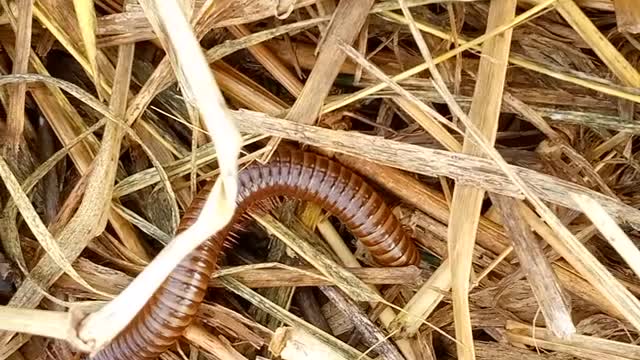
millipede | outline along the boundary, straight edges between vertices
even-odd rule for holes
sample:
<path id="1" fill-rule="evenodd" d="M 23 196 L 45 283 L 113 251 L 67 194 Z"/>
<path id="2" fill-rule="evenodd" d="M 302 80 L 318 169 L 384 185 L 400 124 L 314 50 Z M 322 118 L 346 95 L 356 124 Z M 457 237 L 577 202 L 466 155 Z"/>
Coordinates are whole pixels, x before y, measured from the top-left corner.
<path id="1" fill-rule="evenodd" d="M 254 162 L 239 172 L 238 183 L 237 208 L 230 222 L 182 260 L 133 320 L 104 348 L 94 356 L 94 360 L 142 360 L 155 359 L 175 344 L 195 317 L 206 292 L 209 280 L 225 247 L 229 246 L 229 236 L 242 222 L 247 220 L 246 210 L 277 197 L 288 197 L 317 204 L 341 221 L 352 234 L 365 245 L 376 262 L 384 266 L 400 266 L 419 265 L 420 259 L 418 250 L 380 194 L 357 174 L 346 167 L 326 157 L 312 152 L 281 148 L 265 163 Z M 185 231 L 196 219 L 214 183 L 209 182 L 196 196 L 182 218 L 177 232 Z"/>

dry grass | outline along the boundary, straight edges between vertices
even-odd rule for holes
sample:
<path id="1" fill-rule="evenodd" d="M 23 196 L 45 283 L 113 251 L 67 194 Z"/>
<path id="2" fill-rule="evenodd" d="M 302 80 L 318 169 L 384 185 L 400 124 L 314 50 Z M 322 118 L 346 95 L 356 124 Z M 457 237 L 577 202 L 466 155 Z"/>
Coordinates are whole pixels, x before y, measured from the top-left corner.
<path id="1" fill-rule="evenodd" d="M 449 2 L 438 0 L 191 0 L 36 0 L 0 0 L 0 101 L 5 120 L 0 120 L 0 204 L 0 359 L 69 359 L 98 350 L 126 325 L 179 260 L 228 221 L 233 211 L 237 172 L 249 162 L 265 160 L 282 141 L 325 154 L 356 171 L 382 192 L 422 253 L 421 268 L 380 268 L 335 218 L 309 203 L 285 202 L 270 214 L 251 214 L 255 220 L 222 261 L 195 322 L 163 359 L 299 359 L 303 353 L 326 359 L 640 359 L 640 250 L 640 166 L 635 135 L 640 133 L 636 105 L 640 100 L 640 13 L 633 0 L 457 0 Z M 205 180 L 217 182 L 200 219 L 187 232 L 175 234 L 181 216 Z"/>

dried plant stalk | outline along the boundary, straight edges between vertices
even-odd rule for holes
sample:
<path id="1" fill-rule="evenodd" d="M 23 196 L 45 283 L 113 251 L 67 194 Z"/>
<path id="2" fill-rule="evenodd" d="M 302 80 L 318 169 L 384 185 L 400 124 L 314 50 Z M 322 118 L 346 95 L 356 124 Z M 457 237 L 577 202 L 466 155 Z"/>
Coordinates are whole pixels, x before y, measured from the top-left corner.
<path id="1" fill-rule="evenodd" d="M 97 55 L 96 38 L 96 18 L 94 1 L 90 0 L 73 0 L 74 7 L 78 20 L 80 31 L 84 45 L 85 54 L 90 64 L 91 71 L 100 101 L 105 96 L 100 85 L 100 74 L 98 71 Z"/>
<path id="2" fill-rule="evenodd" d="M 640 346 L 589 336 L 579 334 L 575 334 L 568 339 L 562 339 L 555 336 L 547 329 L 536 327 L 532 327 L 528 324 L 524 324 L 509 320 L 506 325 L 508 341 L 513 344 L 519 344 L 538 347 L 550 350 L 569 354 L 582 359 L 600 360 L 602 359 L 623 360 L 640 359 Z"/>
<path id="3" fill-rule="evenodd" d="M 413 296 L 405 306 L 402 312 L 398 314 L 391 324 L 391 329 L 400 331 L 403 334 L 410 336 L 416 335 L 420 327 L 446 295 L 451 290 L 451 266 L 448 259 L 443 261 L 437 269 L 432 275 Z"/>
<path id="4" fill-rule="evenodd" d="M 548 326 L 555 335 L 565 339 L 576 333 L 576 329 L 572 321 L 570 299 L 560 286 L 559 282 L 538 241 L 534 236 L 529 226 L 522 218 L 517 201 L 503 196 L 494 195 L 490 197 L 500 210 L 505 228 L 510 233 L 514 248 L 522 268 L 526 274 L 534 294 L 539 303 Z"/>
<path id="5" fill-rule="evenodd" d="M 457 342 L 456 346 L 459 359 L 475 359 L 468 297 L 473 251 L 484 190 L 457 183 L 453 193 L 448 235 L 449 257 L 451 262 L 452 296 L 454 308 L 454 322 Z M 468 117 L 477 125 L 478 132 L 488 144 L 494 144 L 500 111 L 511 39 L 512 30 L 507 30 L 502 34 L 489 39 L 483 44 L 482 53 L 473 99 Z M 511 22 L 515 15 L 516 1 L 507 1 L 503 3 L 491 3 L 487 23 L 487 33 L 502 24 Z M 466 138 L 461 152 L 478 156 L 484 155 L 482 149 L 470 139 Z"/>
<path id="6" fill-rule="evenodd" d="M 399 351 L 388 341 L 385 336 L 375 325 L 358 307 L 355 303 L 346 297 L 338 290 L 331 287 L 323 286 L 320 289 L 341 311 L 353 321 L 357 330 L 362 336 L 364 345 L 369 347 L 369 350 L 374 350 L 384 359 L 391 359 L 402 360 L 403 358 Z"/>
<path id="7" fill-rule="evenodd" d="M 596 226 L 612 246 L 625 261 L 630 268 L 640 277 L 640 252 L 637 247 L 604 209 L 595 201 L 585 196 L 574 196 L 575 200 L 581 207 L 583 211 Z"/>
<path id="8" fill-rule="evenodd" d="M 293 95 L 297 97 L 301 94 L 304 85 L 296 78 L 292 72 L 288 70 L 276 56 L 263 44 L 258 44 L 250 47 L 248 49 L 271 74 L 282 83 L 285 88 Z M 245 37 L 250 35 L 248 29 L 242 25 L 228 27 L 229 29 L 236 37 Z"/>
<path id="9" fill-rule="evenodd" d="M 282 327 L 277 329 L 273 338 L 269 346 L 270 351 L 276 356 L 283 358 L 281 359 L 291 360 L 310 357 L 314 358 L 330 360 L 346 360 L 350 358 L 340 353 L 336 353 L 333 349 L 301 329 L 294 327 Z"/>
<path id="10" fill-rule="evenodd" d="M 225 286 L 219 278 L 224 277 L 231 277 L 251 288 L 264 288 L 290 286 L 301 287 L 309 287 L 335 284 L 313 267 L 290 267 L 280 268 L 280 264 L 265 264 L 230 267 L 224 267 L 212 275 L 209 286 L 216 288 Z M 349 272 L 365 283 L 375 285 L 420 285 L 427 274 L 412 265 L 408 267 L 376 268 L 348 267 L 344 269 Z M 130 276 L 90 262 L 84 258 L 80 258 L 74 263 L 74 267 L 81 276 L 86 279 L 88 283 L 104 292 L 118 293 L 129 285 L 132 280 Z M 83 292 L 83 288 L 68 276 L 62 274 L 54 286 L 76 291 Z M 86 296 L 96 296 L 90 293 Z"/>
<path id="11" fill-rule="evenodd" d="M 18 15 L 16 27 L 16 42 L 15 59 L 13 65 L 13 74 L 19 74 L 26 73 L 28 69 L 29 59 L 31 48 L 32 18 L 33 0 L 21 0 L 16 3 L 18 10 Z M 23 140 L 22 137 L 25 124 L 25 115 L 24 111 L 26 94 L 26 84 L 22 83 L 18 83 L 13 86 L 14 90 L 11 94 L 7 122 L 7 139 L 9 144 L 16 145 L 21 144 Z M 8 5 L 4 2 L 5 11 L 10 11 Z"/>
<path id="12" fill-rule="evenodd" d="M 347 57 L 340 49 L 340 43 L 350 44 L 354 42 L 366 20 L 374 0 L 354 0 L 339 3 L 323 40 L 317 63 L 309 76 L 301 93 L 287 114 L 287 119 L 306 124 L 313 124 L 339 72 L 340 67 Z M 269 145 L 275 148 L 280 139 L 276 138 Z"/>
<path id="13" fill-rule="evenodd" d="M 240 354 L 237 350 L 221 341 L 218 337 L 211 335 L 206 329 L 201 326 L 195 324 L 190 326 L 185 330 L 184 335 L 185 338 L 200 346 L 210 354 L 218 358 L 226 360 L 249 360 Z"/>
<path id="14" fill-rule="evenodd" d="M 23 309 L 4 306 L 0 306 L 0 316 L 3 320 L 2 327 L 6 330 L 41 336 L 50 337 L 63 340 L 69 339 L 69 314 L 62 312 L 58 312 L 36 309 Z"/>

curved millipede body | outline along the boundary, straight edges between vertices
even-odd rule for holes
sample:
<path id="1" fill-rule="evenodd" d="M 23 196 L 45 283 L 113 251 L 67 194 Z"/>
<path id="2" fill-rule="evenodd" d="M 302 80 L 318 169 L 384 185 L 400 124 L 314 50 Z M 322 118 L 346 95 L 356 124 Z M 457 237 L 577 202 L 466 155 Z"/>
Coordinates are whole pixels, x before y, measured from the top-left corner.
<path id="1" fill-rule="evenodd" d="M 345 167 L 327 158 L 313 153 L 294 150 L 278 150 L 266 164 L 253 163 L 239 173 L 239 188 L 237 200 L 237 209 L 230 223 L 222 230 L 206 241 L 181 261 L 132 322 L 106 347 L 92 358 L 96 360 L 155 359 L 175 343 L 194 318 L 205 294 L 209 280 L 229 234 L 243 217 L 246 210 L 259 202 L 283 196 L 314 202 L 335 216 L 348 227 L 349 231 L 365 245 L 378 263 L 385 266 L 419 265 L 419 254 L 414 244 L 405 233 L 400 223 L 378 193 L 357 175 Z M 210 183 L 195 198 L 182 220 L 178 231 L 182 231 L 194 222 L 211 188 Z"/>

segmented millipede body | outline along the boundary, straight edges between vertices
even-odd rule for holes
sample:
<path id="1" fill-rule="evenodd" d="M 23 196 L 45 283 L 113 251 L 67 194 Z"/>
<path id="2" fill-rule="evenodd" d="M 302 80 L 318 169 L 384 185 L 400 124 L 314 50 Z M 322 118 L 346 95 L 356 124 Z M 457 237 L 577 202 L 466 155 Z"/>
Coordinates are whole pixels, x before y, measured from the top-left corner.
<path id="1" fill-rule="evenodd" d="M 317 154 L 295 150 L 282 149 L 276 152 L 266 164 L 254 163 L 239 172 L 239 189 L 237 199 L 237 209 L 230 223 L 183 259 L 130 324 L 108 345 L 92 358 L 96 360 L 154 359 L 175 344 L 194 318 L 205 295 L 209 279 L 215 267 L 229 234 L 240 221 L 246 219 L 245 210 L 259 202 L 283 196 L 316 203 L 335 216 L 365 245 L 378 263 L 385 266 L 419 265 L 419 254 L 415 245 L 405 233 L 400 223 L 378 193 L 359 176 L 340 164 Z M 182 219 L 178 231 L 183 231 L 193 223 L 200 211 L 211 188 L 211 183 L 199 192 Z"/>

